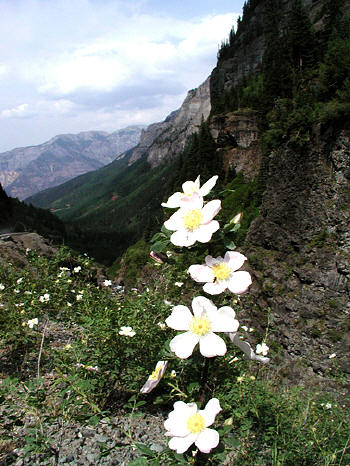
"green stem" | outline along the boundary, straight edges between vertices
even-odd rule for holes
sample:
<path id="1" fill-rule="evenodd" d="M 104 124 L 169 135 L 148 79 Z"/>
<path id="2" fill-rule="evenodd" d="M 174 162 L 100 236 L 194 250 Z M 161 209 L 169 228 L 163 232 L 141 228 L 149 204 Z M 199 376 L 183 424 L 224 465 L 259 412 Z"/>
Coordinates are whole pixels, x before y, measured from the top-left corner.
<path id="1" fill-rule="evenodd" d="M 201 378 L 200 387 L 201 394 L 200 397 L 201 408 L 204 408 L 206 397 L 207 381 L 208 377 L 209 365 L 210 361 L 209 358 L 205 358 L 204 366 L 203 366 Z"/>

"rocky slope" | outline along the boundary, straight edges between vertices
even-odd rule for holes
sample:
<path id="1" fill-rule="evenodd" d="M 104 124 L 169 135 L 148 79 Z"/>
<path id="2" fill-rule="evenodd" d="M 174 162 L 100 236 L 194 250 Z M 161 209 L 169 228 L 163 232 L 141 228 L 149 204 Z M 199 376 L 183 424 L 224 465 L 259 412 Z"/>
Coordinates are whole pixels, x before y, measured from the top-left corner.
<path id="1" fill-rule="evenodd" d="M 129 127 L 112 133 L 96 131 L 83 132 L 76 135 L 72 134 L 60 135 L 41 145 L 16 149 L 0 154 L 0 181 L 10 196 L 22 199 L 47 188 L 56 186 L 83 173 L 97 169 L 113 161 L 116 157 L 138 144 L 142 127 Z"/>
<path id="2" fill-rule="evenodd" d="M 180 109 L 171 113 L 163 122 L 152 124 L 147 129 L 142 132 L 139 146 L 135 148 L 129 162 L 131 164 L 144 155 L 147 155 L 147 160 L 150 164 L 152 168 L 160 164 L 163 160 L 172 158 L 179 154 L 183 149 L 185 145 L 187 137 L 198 129 L 202 119 L 206 120 L 210 113 L 211 108 L 210 99 L 210 80 L 209 78 L 197 88 L 189 91 Z"/>
<path id="3" fill-rule="evenodd" d="M 350 311 L 350 237 L 349 233 L 350 211 L 350 131 L 345 129 L 332 134 L 316 135 L 305 153 L 301 153 L 286 145 L 274 151 L 270 155 L 266 189 L 260 211 L 262 215 L 251 225 L 246 242 L 250 262 L 255 279 L 252 292 L 256 306 L 251 314 L 252 320 L 265 321 L 266 308 L 270 308 L 273 339 L 292 360 L 303 361 L 318 373 L 334 372 L 338 369 L 350 374 L 350 357 L 347 349 L 350 343 L 349 315 Z M 329 355 L 336 354 L 336 365 Z"/>
<path id="4" fill-rule="evenodd" d="M 243 173 L 246 180 L 261 176 L 264 186 L 259 216 L 251 225 L 242 251 L 247 255 L 254 278 L 250 293 L 245 298 L 245 319 L 263 335 L 268 324 L 270 345 L 278 355 L 273 361 L 281 366 L 281 374 L 296 380 L 317 374 L 343 377 L 350 373 L 350 358 L 348 350 L 350 342 L 350 237 L 349 233 L 350 215 L 350 137 L 348 118 L 324 125 L 314 124 L 307 145 L 294 143 L 284 134 L 284 142 L 272 150 L 262 153 L 262 127 L 258 112 L 247 109 L 215 113 L 215 108 L 210 120 L 211 130 L 228 165 Z M 211 76 L 211 92 L 214 97 L 229 91 L 251 73 L 260 70 L 264 52 L 264 6 L 269 2 L 251 1 L 252 8 L 248 18 L 243 19 L 241 34 L 237 36 L 233 55 L 219 61 Z M 324 23 L 322 13 L 329 2 L 304 0 L 304 4 L 316 31 L 321 31 Z M 286 16 L 293 2 L 282 0 L 280 4 Z M 349 11 L 350 1 L 341 5 Z"/>

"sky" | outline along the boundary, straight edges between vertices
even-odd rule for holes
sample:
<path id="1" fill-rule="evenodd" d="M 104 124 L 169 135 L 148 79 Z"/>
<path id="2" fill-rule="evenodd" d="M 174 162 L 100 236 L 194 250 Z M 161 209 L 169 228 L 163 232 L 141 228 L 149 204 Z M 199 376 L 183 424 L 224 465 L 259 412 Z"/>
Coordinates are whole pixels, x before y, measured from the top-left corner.
<path id="1" fill-rule="evenodd" d="M 188 91 L 199 86 L 210 74 L 216 63 L 216 55 L 221 41 L 226 39 L 242 10 L 244 0 L 19 0 L 0 0 L 1 21 L 0 36 L 0 153 L 14 148 L 40 144 L 59 134 L 95 130 L 111 132 L 132 125 L 145 125 L 164 120 L 169 113 L 180 107 Z"/>

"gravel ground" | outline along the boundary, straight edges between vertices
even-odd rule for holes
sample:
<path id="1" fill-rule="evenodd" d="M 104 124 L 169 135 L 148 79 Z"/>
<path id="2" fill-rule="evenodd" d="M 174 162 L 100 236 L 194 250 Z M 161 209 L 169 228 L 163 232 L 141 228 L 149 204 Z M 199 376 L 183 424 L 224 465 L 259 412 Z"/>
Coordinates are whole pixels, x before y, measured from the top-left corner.
<path id="1" fill-rule="evenodd" d="M 112 417 L 103 419 L 94 427 L 76 423 L 62 424 L 57 423 L 50 425 L 45 424 L 45 430 L 41 444 L 42 448 L 47 451 L 41 453 L 27 452 L 22 448 L 15 448 L 5 461 L 1 461 L 0 465 L 14 464 L 19 466 L 26 465 L 105 465 L 128 465 L 130 461 L 141 455 L 134 443 L 143 444 L 155 452 L 161 452 L 166 446 L 166 439 L 164 435 L 164 419 L 161 415 L 157 416 L 152 416 L 148 414 L 143 414 L 131 417 Z M 23 443 L 30 430 L 30 419 L 14 432 L 16 436 L 15 440 L 17 445 Z"/>

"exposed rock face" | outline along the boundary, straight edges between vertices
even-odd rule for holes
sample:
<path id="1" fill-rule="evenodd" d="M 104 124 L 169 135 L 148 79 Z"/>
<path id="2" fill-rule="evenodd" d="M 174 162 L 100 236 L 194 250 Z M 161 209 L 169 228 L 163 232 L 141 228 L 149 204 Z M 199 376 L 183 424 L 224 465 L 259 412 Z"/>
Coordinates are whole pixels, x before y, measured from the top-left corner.
<path id="1" fill-rule="evenodd" d="M 334 365 L 334 360 L 328 356 L 335 352 L 337 363 L 342 371 L 350 373 L 350 358 L 349 354 L 350 332 L 349 318 L 350 310 L 350 235 L 349 231 L 350 217 L 350 130 L 343 130 L 335 137 L 331 135 L 316 136 L 311 146 L 302 153 L 287 146 L 282 146 L 270 155 L 266 190 L 263 196 L 261 215 L 250 228 L 247 239 L 248 255 L 254 277 L 252 292 L 257 307 L 252 312 L 257 322 L 264 320 L 264 308 L 270 307 L 272 333 L 276 341 L 293 359 L 297 358 L 312 366 L 315 372 L 324 373 Z"/>
<path id="2" fill-rule="evenodd" d="M 211 80 L 212 92 L 220 94 L 242 82 L 243 78 L 253 74 L 261 66 L 265 48 L 265 15 L 266 1 L 260 0 L 256 5 L 250 16 L 249 25 L 236 39 L 236 49 L 233 57 L 218 62 L 217 67 L 213 70 L 211 75 L 213 79 Z M 308 12 L 316 30 L 322 26 L 319 12 L 324 4 L 324 0 L 302 0 Z M 293 4 L 293 0 L 281 0 L 280 4 L 283 11 L 280 28 L 283 29 L 284 23 L 287 19 Z"/>
<path id="3" fill-rule="evenodd" d="M 27 268 L 31 268 L 26 256 L 26 250 L 29 249 L 35 251 L 39 254 L 46 255 L 54 254 L 57 250 L 50 245 L 47 240 L 35 233 L 9 233 L 0 235 L 0 265 L 2 261 L 7 263 L 10 262 L 16 267 Z"/>
<path id="4" fill-rule="evenodd" d="M 130 165 L 136 161 L 144 155 L 147 154 L 149 149 L 156 139 L 165 131 L 170 127 L 173 119 L 172 113 L 162 122 L 155 123 L 148 126 L 146 129 L 142 130 L 139 144 L 135 148 L 132 153 L 129 164 Z"/>
<path id="5" fill-rule="evenodd" d="M 163 122 L 151 125 L 142 133 L 139 146 L 134 150 L 130 160 L 130 164 L 142 156 L 147 154 L 147 159 L 152 168 L 160 164 L 163 160 L 168 159 L 180 154 L 184 147 L 188 136 L 197 130 L 203 118 L 206 120 L 210 113 L 211 108 L 210 99 L 210 78 L 209 78 L 196 89 L 190 90 L 180 109 L 174 112 Z"/>
<path id="6" fill-rule="evenodd" d="M 11 197 L 16 197 L 23 199 L 46 188 L 55 186 L 88 171 L 94 170 L 113 161 L 117 156 L 138 143 L 142 127 L 129 127 L 109 134 L 104 132 L 94 131 L 83 132 L 76 135 L 70 134 L 56 136 L 46 143 L 36 146 L 16 149 L 0 154 L 0 182 Z"/>
<path id="7" fill-rule="evenodd" d="M 245 178 L 251 179 L 257 176 L 259 172 L 261 161 L 261 154 L 259 142 L 259 138 L 258 119 L 255 111 L 247 109 L 243 109 L 235 112 L 214 116 L 211 120 L 210 127 L 212 135 L 220 147 L 224 157 L 224 163 L 234 168 L 237 173 L 242 172 Z"/>

